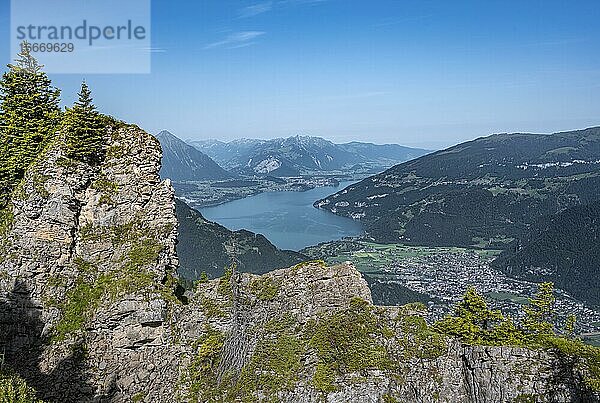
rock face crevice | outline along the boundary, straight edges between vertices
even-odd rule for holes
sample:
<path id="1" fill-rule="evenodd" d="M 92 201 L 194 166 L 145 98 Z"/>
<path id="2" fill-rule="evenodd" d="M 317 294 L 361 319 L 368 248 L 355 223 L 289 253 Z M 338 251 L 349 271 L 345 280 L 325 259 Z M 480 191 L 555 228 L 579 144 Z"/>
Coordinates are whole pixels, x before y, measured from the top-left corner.
<path id="1" fill-rule="evenodd" d="M 255 341 L 249 336 L 247 327 L 249 327 L 251 315 L 248 308 L 243 302 L 240 291 L 240 274 L 232 274 L 232 280 L 230 285 L 231 299 L 231 322 L 226 340 L 224 344 L 222 356 L 217 371 L 217 381 L 222 382 L 225 374 L 231 374 L 238 377 L 249 358 L 249 353 L 255 346 Z"/>
<path id="2" fill-rule="evenodd" d="M 177 401 L 378 402 L 436 402 L 597 401 L 598 396 L 586 390 L 576 363 L 547 351 L 502 347 L 464 346 L 453 340 L 430 334 L 423 326 L 422 313 L 410 307 L 374 307 L 367 284 L 350 262 L 329 268 L 321 262 L 311 262 L 259 276 L 238 273 L 201 284 L 186 295 L 187 305 L 175 296 L 177 260 L 177 224 L 173 189 L 168 181 L 159 181 L 161 150 L 157 140 L 134 126 L 110 129 L 106 160 L 98 168 L 66 161 L 59 141 L 29 170 L 22 187 L 13 198 L 14 220 L 7 235 L 7 248 L 0 262 L 0 348 L 6 350 L 6 363 L 38 390 L 41 398 L 51 402 L 173 402 Z"/>

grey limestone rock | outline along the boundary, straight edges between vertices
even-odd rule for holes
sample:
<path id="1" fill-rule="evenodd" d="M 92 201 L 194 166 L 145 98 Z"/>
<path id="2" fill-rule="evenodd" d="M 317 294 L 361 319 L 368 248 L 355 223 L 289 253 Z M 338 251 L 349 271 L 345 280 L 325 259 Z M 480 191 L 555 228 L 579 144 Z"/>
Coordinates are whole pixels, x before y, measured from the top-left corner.
<path id="1" fill-rule="evenodd" d="M 168 181 L 159 181 L 161 150 L 158 141 L 133 125 L 110 129 L 106 161 L 96 168 L 66 160 L 58 140 L 28 172 L 24 184 L 13 199 L 13 224 L 5 236 L 0 264 L 0 342 L 6 353 L 6 362 L 38 390 L 43 399 L 50 402 L 163 402 L 186 401 L 352 402 L 544 402 L 598 401 L 598 396 L 585 388 L 576 360 L 569 361 L 550 351 L 502 347 L 464 346 L 454 340 L 422 330 L 422 313 L 409 307 L 374 307 L 367 284 L 350 262 L 329 268 L 320 262 L 310 262 L 260 276 L 237 273 L 201 284 L 182 301 L 175 296 L 177 264 L 177 226 L 173 189 Z M 337 363 L 327 362 L 327 346 L 344 359 Z"/>

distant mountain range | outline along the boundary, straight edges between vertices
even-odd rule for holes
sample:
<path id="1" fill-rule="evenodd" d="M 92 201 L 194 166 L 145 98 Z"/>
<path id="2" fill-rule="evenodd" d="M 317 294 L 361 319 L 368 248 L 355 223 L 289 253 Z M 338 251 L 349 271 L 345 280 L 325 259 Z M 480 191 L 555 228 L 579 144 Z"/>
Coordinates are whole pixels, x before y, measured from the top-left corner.
<path id="1" fill-rule="evenodd" d="M 167 131 L 161 131 L 156 137 L 160 142 L 163 150 L 162 167 L 160 173 L 162 178 L 169 178 L 175 182 L 184 181 L 219 180 L 232 178 L 234 176 L 222 168 L 208 156 L 186 143 Z"/>
<path id="2" fill-rule="evenodd" d="M 280 268 L 289 267 L 309 259 L 305 256 L 297 252 L 281 250 L 277 248 L 263 236 L 246 230 L 232 231 L 216 223 L 208 221 L 197 211 L 186 205 L 183 201 L 176 199 L 176 210 L 179 228 L 177 251 L 180 265 L 179 272 L 183 277 L 189 280 L 197 280 L 202 272 L 206 272 L 209 278 L 215 278 L 223 275 L 227 266 L 236 263 L 239 271 L 261 274 Z"/>
<path id="3" fill-rule="evenodd" d="M 303 174 L 320 173 L 344 170 L 349 171 L 363 170 L 374 172 L 378 172 L 395 164 L 421 156 L 431 151 L 411 148 L 395 145 L 379 145 L 355 142 L 343 144 L 337 144 L 318 137 L 297 136 L 270 140 L 242 139 L 226 142 L 214 140 L 196 141 L 189 143 L 212 158 L 223 167 L 233 172 L 248 175 L 297 176 Z"/>
<path id="4" fill-rule="evenodd" d="M 600 199 L 600 127 L 553 134 L 498 134 L 457 145 L 396 166 L 380 174 L 370 177 L 339 192 L 315 203 L 316 207 L 328 210 L 336 214 L 362 220 L 369 236 L 380 242 L 403 242 L 407 244 L 473 246 L 505 249 L 512 241 L 525 235 L 529 227 L 541 217 L 581 204 L 588 204 Z"/>
<path id="5" fill-rule="evenodd" d="M 577 298 L 600 307 L 600 200 L 588 205 L 572 207 L 557 214 L 543 217 L 530 228 L 522 238 L 514 242 L 491 264 L 508 274 L 534 281 L 551 281 Z"/>

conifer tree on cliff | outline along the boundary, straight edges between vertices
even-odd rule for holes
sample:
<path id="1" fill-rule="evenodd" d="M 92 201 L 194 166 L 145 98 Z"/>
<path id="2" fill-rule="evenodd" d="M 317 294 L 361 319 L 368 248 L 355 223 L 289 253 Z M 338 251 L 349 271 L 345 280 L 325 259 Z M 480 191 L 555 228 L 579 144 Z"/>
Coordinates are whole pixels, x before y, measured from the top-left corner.
<path id="1" fill-rule="evenodd" d="M 85 82 L 83 82 L 81 88 L 78 101 L 75 102 L 74 106 L 66 111 L 64 118 L 64 126 L 66 134 L 67 152 L 69 158 L 91 164 L 95 164 L 99 163 L 102 157 L 105 131 L 105 125 L 100 114 L 97 111 L 92 101 L 91 91 Z"/>
<path id="2" fill-rule="evenodd" d="M 14 64 L 10 64 L 0 80 L 0 209 L 6 201 L 8 195 L 23 177 L 27 168 L 40 153 L 53 137 L 60 121 L 61 112 L 59 105 L 60 90 L 51 85 L 51 81 L 42 70 L 43 66 L 31 55 L 28 44 L 24 42 Z"/>

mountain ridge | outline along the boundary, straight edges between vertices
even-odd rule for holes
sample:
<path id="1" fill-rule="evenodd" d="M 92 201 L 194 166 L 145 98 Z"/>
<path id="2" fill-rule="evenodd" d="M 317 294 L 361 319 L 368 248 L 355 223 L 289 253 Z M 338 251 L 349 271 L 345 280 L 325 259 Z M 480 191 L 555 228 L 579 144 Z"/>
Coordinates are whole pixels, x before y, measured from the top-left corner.
<path id="1" fill-rule="evenodd" d="M 375 175 L 315 203 L 316 207 L 364 221 L 370 236 L 379 241 L 441 246 L 467 246 L 482 245 L 503 249 L 513 239 L 523 234 L 536 217 L 556 212 L 574 205 L 591 202 L 600 197 L 600 127 L 548 135 L 526 134 L 499 134 L 480 138 L 397 165 L 380 174 Z"/>
<path id="2" fill-rule="evenodd" d="M 179 182 L 199 180 L 216 180 L 229 179 L 235 176 L 222 168 L 206 154 L 189 145 L 166 130 L 162 130 L 156 137 L 161 143 L 163 151 L 163 160 L 161 170 L 161 176 Z"/>
<path id="3" fill-rule="evenodd" d="M 216 140 L 192 141 L 190 144 L 211 157 L 228 169 L 249 175 L 258 174 L 270 174 L 282 176 L 291 176 L 309 173 L 356 169 L 358 167 L 375 170 L 428 153 L 428 150 L 415 149 L 392 144 L 378 145 L 371 143 L 354 142 L 342 144 L 336 144 L 320 137 L 304 136 L 299 135 L 291 137 L 267 140 L 251 139 L 242 139 L 225 142 Z M 384 157 L 377 154 L 385 150 Z"/>
<path id="4" fill-rule="evenodd" d="M 565 356 L 557 347 L 531 348 L 464 344 L 455 337 L 437 332 L 425 322 L 423 307 L 417 304 L 400 307 L 374 307 L 367 283 L 350 262 L 330 267 L 319 261 L 307 262 L 259 276 L 230 270 L 221 278 L 198 283 L 193 291 L 182 292 L 177 281 L 177 219 L 174 191 L 169 180 L 160 181 L 160 142 L 136 127 L 123 126 L 108 130 L 107 156 L 99 166 L 65 161 L 62 143 L 58 140 L 27 171 L 19 192 L 11 199 L 12 222 L 2 230 L 1 243 L 4 252 L 0 264 L 0 317 L 3 331 L 0 338 L 7 365 L 37 390 L 39 397 L 51 402 L 107 401 L 188 402 L 227 401 L 272 401 L 310 403 L 320 401 L 437 401 L 440 397 L 450 402 L 511 401 L 543 395 L 557 402 L 597 400 L 598 394 L 589 385 L 588 356 Z"/>

